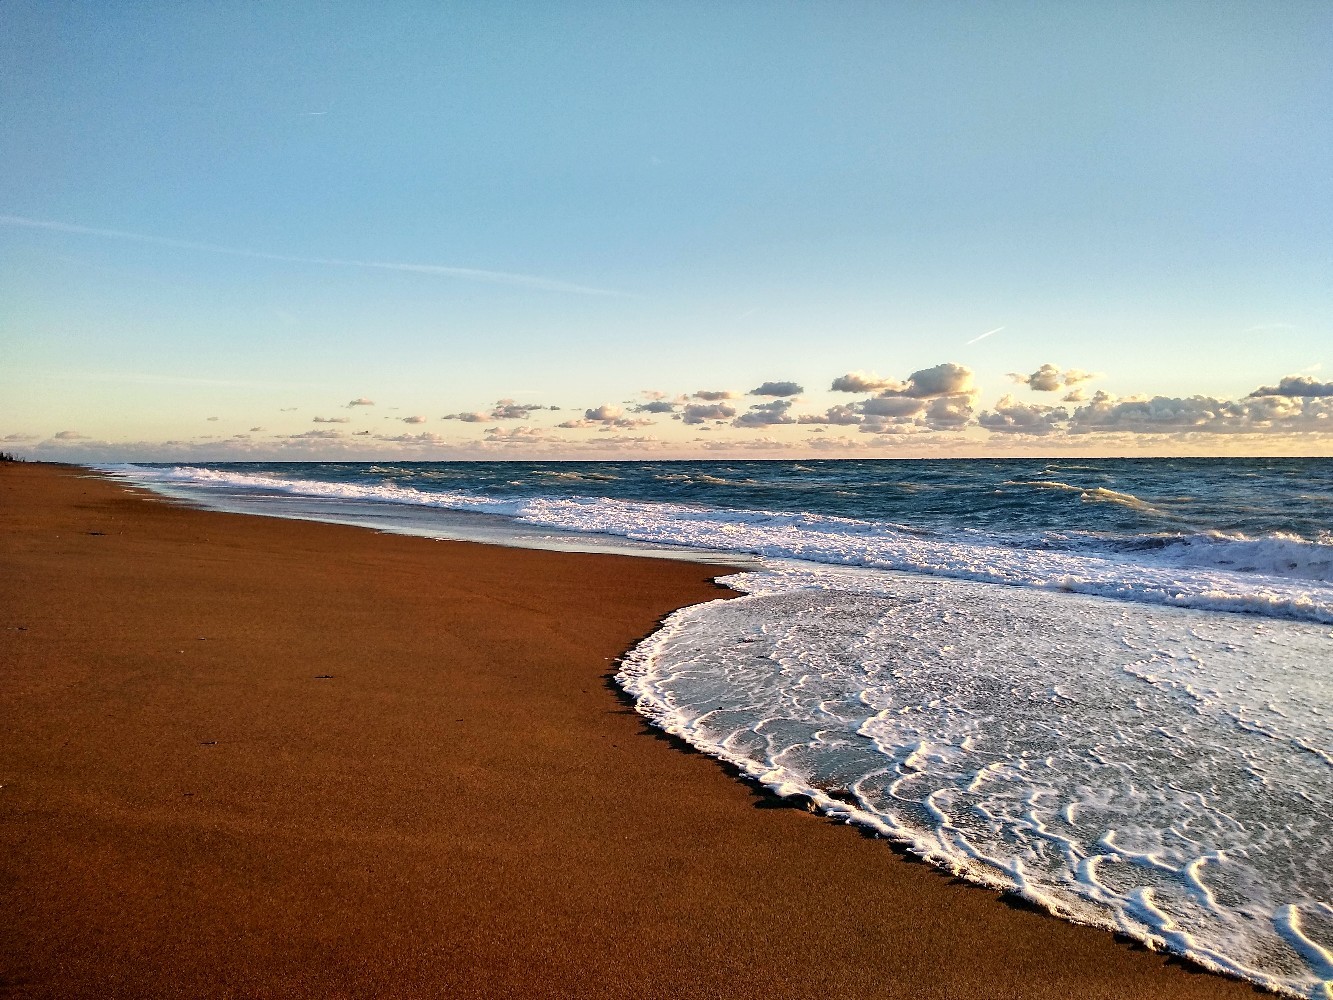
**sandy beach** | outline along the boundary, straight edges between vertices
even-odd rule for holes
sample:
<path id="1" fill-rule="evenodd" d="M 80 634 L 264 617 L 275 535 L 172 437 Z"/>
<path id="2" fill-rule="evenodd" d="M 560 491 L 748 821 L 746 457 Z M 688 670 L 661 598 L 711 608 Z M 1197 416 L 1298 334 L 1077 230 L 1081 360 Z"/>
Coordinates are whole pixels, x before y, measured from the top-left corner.
<path id="1" fill-rule="evenodd" d="M 619 556 L 563 554 L 378 534 L 366 529 L 191 510 L 71 467 L 6 463 L 0 472 L 0 994 L 12 997 L 1243 997 L 1253 988 L 1007 901 L 897 853 L 884 842 L 770 797 L 646 725 L 610 680 L 616 659 L 675 608 L 720 597 L 717 566 Z"/>

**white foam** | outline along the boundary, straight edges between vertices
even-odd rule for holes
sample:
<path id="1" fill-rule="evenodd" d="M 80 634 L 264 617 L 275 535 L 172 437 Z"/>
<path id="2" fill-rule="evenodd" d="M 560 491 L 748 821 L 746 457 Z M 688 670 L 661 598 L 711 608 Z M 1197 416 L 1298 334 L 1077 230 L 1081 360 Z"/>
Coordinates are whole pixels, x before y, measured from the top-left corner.
<path id="1" fill-rule="evenodd" d="M 158 468 L 123 466 L 107 468 L 146 484 L 165 483 L 207 489 L 238 489 L 479 512 L 511 517 L 528 524 L 578 532 L 607 534 L 643 542 L 738 552 L 772 558 L 793 558 L 834 565 L 868 567 L 1062 592 L 1092 594 L 1143 603 L 1208 609 L 1333 624 L 1333 544 L 1282 536 L 1260 539 L 1214 534 L 1155 541 L 1131 552 L 1086 536 L 1056 547 L 988 532 L 961 529 L 945 532 L 888 523 L 803 513 L 723 509 L 590 497 L 485 497 L 458 491 L 427 491 L 393 484 L 337 483 L 243 474 L 231 471 L 184 467 Z"/>
<path id="2" fill-rule="evenodd" d="M 1296 996 L 1324 996 L 1331 979 L 1326 957 L 1333 942 L 1333 772 L 1328 629 L 1319 626 L 1129 605 L 1094 598 L 789 563 L 727 579 L 749 596 L 680 611 L 626 659 L 619 679 L 651 720 L 781 793 L 809 796 L 822 810 L 870 827 L 965 878 L 1019 893 L 1059 915 L 1121 932 Z"/>

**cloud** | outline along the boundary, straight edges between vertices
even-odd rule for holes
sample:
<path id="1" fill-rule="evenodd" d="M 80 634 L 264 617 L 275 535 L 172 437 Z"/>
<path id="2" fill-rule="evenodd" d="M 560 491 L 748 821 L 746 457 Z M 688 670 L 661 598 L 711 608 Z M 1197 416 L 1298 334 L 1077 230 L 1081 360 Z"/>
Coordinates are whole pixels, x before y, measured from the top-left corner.
<path id="1" fill-rule="evenodd" d="M 339 438 L 343 437 L 343 432 L 336 429 L 327 429 L 325 430 L 310 430 L 302 433 L 286 435 L 283 437 L 293 440 L 325 440 Z"/>
<path id="2" fill-rule="evenodd" d="M 796 419 L 789 415 L 788 411 L 793 404 L 790 400 L 776 399 L 771 402 L 751 406 L 748 411 L 733 420 L 733 426 L 741 428 L 767 426 L 796 423 Z"/>
<path id="3" fill-rule="evenodd" d="M 347 408 L 361 407 L 366 406 L 373 406 L 375 405 L 374 401 L 364 397 L 360 397 L 349 401 L 346 405 Z"/>
<path id="4" fill-rule="evenodd" d="M 533 412 L 546 409 L 545 405 L 524 403 L 519 403 L 512 399 L 506 398 L 497 401 L 491 412 L 492 419 L 499 420 L 513 420 L 528 419 Z"/>
<path id="5" fill-rule="evenodd" d="M 804 387 L 794 381 L 767 381 L 749 391 L 747 395 L 779 397 L 789 397 L 798 395 L 804 392 Z"/>
<path id="6" fill-rule="evenodd" d="M 875 374 L 857 370 L 846 374 L 835 379 L 830 386 L 831 391 L 854 393 L 872 392 L 894 387 L 900 385 L 892 380 L 882 378 Z"/>
<path id="7" fill-rule="evenodd" d="M 216 416 L 211 416 L 206 418 L 208 422 L 217 422 L 220 418 Z"/>
<path id="8" fill-rule="evenodd" d="M 1230 401 L 1201 396 L 1185 398 L 1159 396 L 1148 399 L 1120 399 L 1099 391 L 1089 403 L 1076 409 L 1068 425 L 1071 434 L 1114 431 L 1138 433 L 1286 433 L 1333 432 L 1333 397 L 1296 397 L 1281 395 L 1252 396 L 1240 401 Z"/>
<path id="9" fill-rule="evenodd" d="M 477 423 L 493 421 L 530 419 L 532 412 L 548 409 L 546 406 L 538 404 L 519 403 L 512 399 L 506 398 L 497 401 L 490 411 L 461 412 L 445 415 L 442 419 Z M 559 407 L 548 407 L 554 410 Z"/>
<path id="10" fill-rule="evenodd" d="M 265 431 L 265 428 L 261 426 L 253 426 L 248 430 L 252 433 Z"/>
<path id="11" fill-rule="evenodd" d="M 709 391 L 711 390 L 700 390 L 693 393 L 693 398 L 705 401 L 712 402 L 740 398 L 742 394 L 728 390 Z"/>
<path id="12" fill-rule="evenodd" d="M 970 346 L 999 332 L 1003 331 L 1006 327 L 1003 326 L 990 330 L 966 342 L 964 346 Z"/>
<path id="13" fill-rule="evenodd" d="M 671 413 L 675 412 L 677 404 L 669 400 L 659 398 L 635 405 L 631 408 L 631 412 L 638 413 Z"/>
<path id="14" fill-rule="evenodd" d="M 1100 376 L 1080 369 L 1070 369 L 1062 371 L 1058 366 L 1048 363 L 1042 365 L 1036 371 L 1029 374 L 1009 372 L 1008 377 L 1017 383 L 1027 385 L 1034 391 L 1050 392 L 1057 391 L 1063 387 L 1071 387 Z"/>
<path id="15" fill-rule="evenodd" d="M 798 419 L 799 424 L 807 424 L 853 425 L 861 423 L 863 419 L 855 405 L 838 404 L 828 408 L 823 415 L 801 415 Z"/>
<path id="16" fill-rule="evenodd" d="M 404 423 L 411 424 L 421 424 L 427 422 L 427 417 L 420 415 L 407 416 L 409 417 L 400 418 Z"/>
<path id="17" fill-rule="evenodd" d="M 924 400 L 903 396 L 877 396 L 854 405 L 867 416 L 891 418 L 895 420 L 902 420 L 914 417 L 922 411 L 927 405 Z"/>
<path id="18" fill-rule="evenodd" d="M 685 424 L 695 425 L 714 420 L 728 420 L 736 416 L 737 411 L 734 407 L 721 403 L 686 404 L 682 413 L 682 419 Z"/>
<path id="19" fill-rule="evenodd" d="M 22 442 L 35 440 L 40 436 L 31 434 L 12 433 L 5 436 L 2 440 L 5 442 Z"/>
<path id="20" fill-rule="evenodd" d="M 600 296 L 619 296 L 619 292 L 574 284 L 533 275 L 440 265 L 371 261 L 318 257 L 304 257 L 233 248 L 185 240 L 6 215 L 0 215 L 0 225 L 124 240 L 216 254 L 289 263 L 325 265 L 334 267 L 384 270 L 428 274 L 474 281 L 522 286 L 541 290 Z"/>
<path id="21" fill-rule="evenodd" d="M 1084 402 L 1087 398 L 1086 393 L 1080 386 L 1073 389 L 1060 398 L 1062 402 Z"/>
<path id="22" fill-rule="evenodd" d="M 527 426 L 520 426 L 511 428 L 487 428 L 484 434 L 486 440 L 497 443 L 514 444 L 542 442 L 563 440 L 560 436 L 552 434 L 546 429 Z"/>
<path id="23" fill-rule="evenodd" d="M 1333 396 L 1333 382 L 1319 382 L 1306 375 L 1290 375 L 1282 378 L 1276 386 L 1262 386 L 1249 394 L 1249 398 L 1269 396 L 1296 397 L 1326 397 Z"/>
<path id="24" fill-rule="evenodd" d="M 924 426 L 932 430 L 962 430 L 970 421 L 974 412 L 971 395 L 954 395 L 935 398 L 929 405 L 923 419 Z"/>
<path id="25" fill-rule="evenodd" d="M 313 418 L 312 422 L 320 424 L 335 424 L 349 423 L 351 418 L 345 417 L 325 417 L 317 416 Z"/>
<path id="26" fill-rule="evenodd" d="M 604 427 L 631 428 L 650 425 L 654 422 L 648 419 L 627 417 L 621 408 L 612 404 L 603 404 L 598 407 L 585 410 L 584 417 L 580 419 L 573 419 L 560 423 L 557 427 L 574 429 L 600 426 Z"/>
<path id="27" fill-rule="evenodd" d="M 397 443 L 412 446 L 438 446 L 447 444 L 446 439 L 440 435 L 428 432 L 423 432 L 418 434 L 404 434 L 392 436 L 376 435 L 374 440 L 392 443 Z M 368 435 L 369 431 L 357 431 L 356 435 Z"/>
<path id="28" fill-rule="evenodd" d="M 53 435 L 53 440 L 61 441 L 76 440 L 90 440 L 87 436 L 72 430 L 63 430 Z"/>
<path id="29" fill-rule="evenodd" d="M 899 387 L 886 388 L 880 395 L 886 397 L 896 396 L 923 399 L 976 393 L 973 381 L 973 372 L 967 367 L 951 363 L 945 363 L 930 368 L 913 372 L 906 383 Z"/>
<path id="30" fill-rule="evenodd" d="M 1048 406 L 1040 404 L 1025 404 L 1007 394 L 996 403 L 993 411 L 982 411 L 977 418 L 977 423 L 988 431 L 1003 433 L 1020 433 L 1046 436 L 1058 430 L 1063 422 L 1068 420 L 1069 414 L 1065 408 Z"/>

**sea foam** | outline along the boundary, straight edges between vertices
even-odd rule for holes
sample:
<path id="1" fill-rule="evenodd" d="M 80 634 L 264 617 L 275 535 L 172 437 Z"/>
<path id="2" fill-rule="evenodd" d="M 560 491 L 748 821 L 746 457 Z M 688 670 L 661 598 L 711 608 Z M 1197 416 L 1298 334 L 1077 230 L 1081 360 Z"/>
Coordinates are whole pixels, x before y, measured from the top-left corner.
<path id="1" fill-rule="evenodd" d="M 726 579 L 747 596 L 682 610 L 626 658 L 618 679 L 653 721 L 781 794 L 806 796 L 827 813 L 870 828 L 964 878 L 1019 894 L 1060 916 L 1120 932 L 1292 995 L 1322 998 L 1330 993 L 1333 938 L 1333 730 L 1330 726 L 1329 630 L 1319 625 L 1132 605 L 1091 597 L 781 562 L 769 570 Z"/>

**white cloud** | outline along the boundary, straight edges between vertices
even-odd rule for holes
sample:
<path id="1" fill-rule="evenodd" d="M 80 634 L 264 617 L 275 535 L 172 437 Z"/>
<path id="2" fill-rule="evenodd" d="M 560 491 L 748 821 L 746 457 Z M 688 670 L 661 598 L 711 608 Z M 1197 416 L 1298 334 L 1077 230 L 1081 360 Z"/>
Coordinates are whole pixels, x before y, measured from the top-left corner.
<path id="1" fill-rule="evenodd" d="M 53 435 L 53 440 L 61 441 L 78 440 L 90 440 L 87 436 L 72 430 L 63 430 Z"/>
<path id="2" fill-rule="evenodd" d="M 427 422 L 427 417 L 420 415 L 407 416 L 409 417 L 400 418 L 404 423 L 411 424 L 421 424 Z"/>
<path id="3" fill-rule="evenodd" d="M 351 422 L 351 418 L 347 417 L 329 417 L 315 416 L 311 422 L 321 424 L 341 424 Z"/>
<path id="4" fill-rule="evenodd" d="M 346 404 L 347 408 L 350 408 L 375 405 L 374 401 L 364 397 L 351 400 Z"/>

